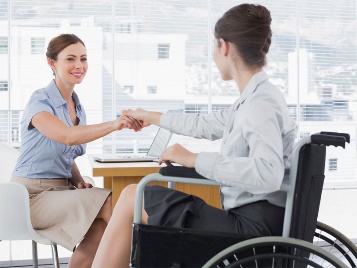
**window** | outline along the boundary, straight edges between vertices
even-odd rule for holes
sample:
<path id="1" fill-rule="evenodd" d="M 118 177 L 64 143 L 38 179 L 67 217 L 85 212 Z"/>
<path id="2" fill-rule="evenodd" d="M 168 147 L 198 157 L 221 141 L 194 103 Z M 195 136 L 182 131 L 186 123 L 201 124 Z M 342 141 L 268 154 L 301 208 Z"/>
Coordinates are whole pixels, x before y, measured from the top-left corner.
<path id="1" fill-rule="evenodd" d="M 119 27 L 119 32 L 124 33 L 130 33 L 131 31 L 131 24 L 129 23 L 125 23 L 127 24 L 120 24 Z"/>
<path id="2" fill-rule="evenodd" d="M 45 38 L 43 37 L 32 37 L 31 40 L 31 54 L 39 54 L 43 55 L 45 51 Z"/>
<path id="3" fill-rule="evenodd" d="M 8 38 L 6 37 L 1 36 L 0 39 L 0 54 L 8 54 Z"/>
<path id="4" fill-rule="evenodd" d="M 329 171 L 337 171 L 337 167 L 338 159 L 336 158 L 332 158 L 330 159 L 329 160 Z"/>
<path id="5" fill-rule="evenodd" d="M 134 86 L 132 85 L 124 85 L 123 88 L 123 92 L 129 94 L 135 93 L 134 92 Z"/>
<path id="6" fill-rule="evenodd" d="M 8 91 L 8 82 L 6 81 L 0 81 L 0 91 Z"/>
<path id="7" fill-rule="evenodd" d="M 147 86 L 147 93 L 150 94 L 156 94 L 157 92 L 157 86 Z"/>
<path id="8" fill-rule="evenodd" d="M 170 44 L 158 44 L 158 58 L 161 59 L 169 59 L 170 51 Z"/>
<path id="9" fill-rule="evenodd" d="M 12 142 L 17 143 L 21 140 L 20 139 L 19 128 L 17 127 L 13 127 L 11 131 L 11 136 Z"/>
<path id="10" fill-rule="evenodd" d="M 176 0 L 168 1 L 160 0 L 152 1 L 136 0 L 114 1 L 79 0 L 68 5 L 52 0 L 35 1 L 13 0 L 0 5 L 0 93 L 7 96 L 0 99 L 0 110 L 10 119 L 15 109 L 21 112 L 32 90 L 46 86 L 53 76 L 47 64 L 45 54 L 47 42 L 60 33 L 67 32 L 76 34 L 85 42 L 88 54 L 89 71 L 83 82 L 75 88 L 84 104 L 89 124 L 112 120 L 124 109 L 140 107 L 163 112 L 172 109 L 182 109 L 187 113 L 207 113 L 228 107 L 240 96 L 233 81 L 223 81 L 213 59 L 213 29 L 218 18 L 231 7 L 244 2 L 240 0 L 220 0 L 202 1 Z M 265 69 L 270 79 L 284 94 L 291 115 L 299 125 L 298 137 L 321 131 L 343 131 L 351 134 L 351 142 L 342 153 L 338 153 L 339 169 L 347 171 L 338 177 L 340 181 L 357 181 L 357 172 L 354 167 L 357 159 L 356 144 L 357 114 L 357 65 L 356 32 L 357 8 L 356 1 L 314 0 L 255 0 L 257 4 L 265 5 L 271 12 L 273 37 Z M 87 153 L 114 153 L 121 150 L 133 148 L 133 133 L 125 128 L 87 145 Z M 4 118 L 0 122 L 0 129 L 7 133 L 0 138 L 12 141 L 10 135 L 17 135 L 12 126 L 19 125 Z M 150 144 L 155 128 L 142 130 L 135 138 L 140 139 L 139 150 Z M 185 138 L 180 137 L 180 142 L 186 142 Z"/>

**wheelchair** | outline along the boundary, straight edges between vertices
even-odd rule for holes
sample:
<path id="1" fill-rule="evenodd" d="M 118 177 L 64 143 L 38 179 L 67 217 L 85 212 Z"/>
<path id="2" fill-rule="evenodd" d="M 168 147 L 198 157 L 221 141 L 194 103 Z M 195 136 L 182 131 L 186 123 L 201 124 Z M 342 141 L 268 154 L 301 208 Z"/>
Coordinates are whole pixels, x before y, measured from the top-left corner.
<path id="1" fill-rule="evenodd" d="M 141 225 L 141 215 L 144 186 L 153 181 L 168 182 L 168 187 L 174 188 L 175 182 L 183 183 L 222 186 L 222 184 L 205 178 L 198 174 L 194 170 L 179 166 L 163 167 L 159 173 L 151 174 L 143 178 L 137 186 L 134 214 L 131 260 L 130 267 L 247 267 L 357 267 L 357 248 L 350 239 L 331 227 L 317 221 L 318 214 L 324 181 L 324 175 L 326 155 L 326 146 L 332 145 L 345 148 L 345 144 L 350 142 L 349 134 L 332 132 L 320 132 L 304 138 L 299 141 L 294 145 L 291 166 L 288 172 L 289 180 L 283 183 L 280 189 L 286 192 L 286 202 L 282 237 L 273 236 L 265 237 L 252 237 L 222 232 L 210 232 L 183 228 Z"/>

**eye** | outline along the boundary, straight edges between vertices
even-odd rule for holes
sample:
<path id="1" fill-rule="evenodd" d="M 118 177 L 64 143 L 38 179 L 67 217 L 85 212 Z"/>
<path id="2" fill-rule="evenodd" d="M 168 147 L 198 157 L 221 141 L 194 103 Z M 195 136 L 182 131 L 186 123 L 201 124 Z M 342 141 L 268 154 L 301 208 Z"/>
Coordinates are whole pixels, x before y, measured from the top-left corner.
<path id="1" fill-rule="evenodd" d="M 82 63 L 83 62 L 86 62 L 87 60 L 87 58 L 81 58 Z"/>
<path id="2" fill-rule="evenodd" d="M 68 60 L 66 61 L 74 61 L 74 58 L 70 57 L 66 59 Z"/>

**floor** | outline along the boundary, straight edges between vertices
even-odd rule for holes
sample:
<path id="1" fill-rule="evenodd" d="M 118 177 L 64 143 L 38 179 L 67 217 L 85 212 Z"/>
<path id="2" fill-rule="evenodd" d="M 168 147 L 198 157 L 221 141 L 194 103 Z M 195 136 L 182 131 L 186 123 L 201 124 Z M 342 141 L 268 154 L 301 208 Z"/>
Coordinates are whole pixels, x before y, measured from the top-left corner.
<path id="1" fill-rule="evenodd" d="M 0 262 L 0 267 L 3 268 L 8 267 L 31 268 L 33 267 L 32 264 L 31 260 L 26 260 L 24 261 L 20 261 L 4 262 Z M 53 268 L 52 259 L 40 259 L 39 262 L 39 267 L 44 268 Z M 66 268 L 69 266 L 67 266 L 69 259 L 70 258 L 60 258 L 60 268 Z"/>

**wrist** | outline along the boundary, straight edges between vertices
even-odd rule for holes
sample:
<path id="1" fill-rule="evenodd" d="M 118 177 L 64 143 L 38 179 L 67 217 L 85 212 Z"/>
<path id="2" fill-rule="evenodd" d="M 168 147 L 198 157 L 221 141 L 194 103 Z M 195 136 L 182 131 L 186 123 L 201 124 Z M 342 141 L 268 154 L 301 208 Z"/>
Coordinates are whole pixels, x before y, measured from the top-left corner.
<path id="1" fill-rule="evenodd" d="M 186 166 L 186 167 L 195 168 L 195 164 L 197 159 L 198 154 L 196 153 L 191 153 L 191 156 L 187 158 L 188 162 Z"/>
<path id="2" fill-rule="evenodd" d="M 160 120 L 162 113 L 160 112 L 149 112 L 147 113 L 151 113 L 147 115 L 148 121 L 150 124 L 154 124 L 155 125 L 160 126 Z"/>
<path id="3" fill-rule="evenodd" d="M 119 120 L 113 120 L 115 121 L 111 121 L 110 128 L 110 132 L 116 131 L 119 127 Z"/>

